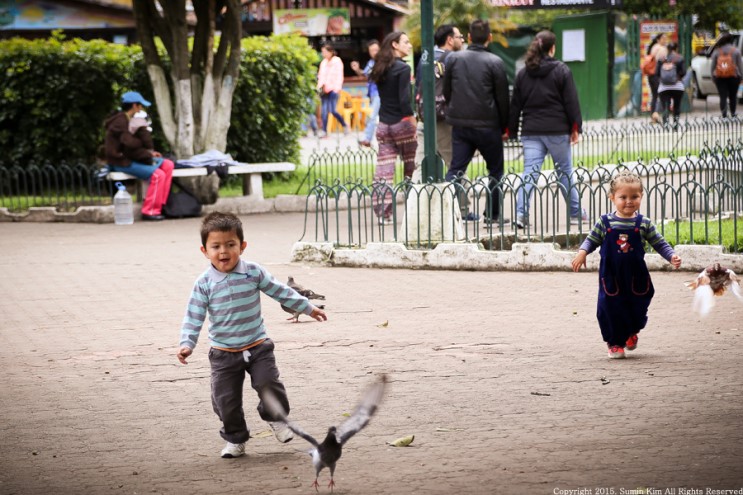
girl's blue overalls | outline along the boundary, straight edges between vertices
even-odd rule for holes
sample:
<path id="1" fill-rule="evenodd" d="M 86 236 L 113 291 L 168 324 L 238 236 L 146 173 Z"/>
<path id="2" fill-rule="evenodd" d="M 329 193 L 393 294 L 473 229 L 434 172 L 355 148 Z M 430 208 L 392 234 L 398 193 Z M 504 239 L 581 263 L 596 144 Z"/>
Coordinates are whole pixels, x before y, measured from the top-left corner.
<path id="1" fill-rule="evenodd" d="M 597 316 L 604 341 L 610 346 L 625 346 L 627 339 L 644 328 L 647 322 L 647 311 L 654 293 L 654 288 L 644 258 L 644 243 L 640 230 L 642 216 L 638 214 L 633 228 L 623 229 L 611 228 L 608 215 L 602 215 L 602 221 L 606 229 L 606 234 L 600 250 L 601 258 L 599 276 L 599 290 Z"/>

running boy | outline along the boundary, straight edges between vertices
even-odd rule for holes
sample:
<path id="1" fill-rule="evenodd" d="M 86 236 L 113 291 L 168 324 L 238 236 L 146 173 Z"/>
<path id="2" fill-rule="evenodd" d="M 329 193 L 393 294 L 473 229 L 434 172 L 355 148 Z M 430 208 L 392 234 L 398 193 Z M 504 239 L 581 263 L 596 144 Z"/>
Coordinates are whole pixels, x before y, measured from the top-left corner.
<path id="1" fill-rule="evenodd" d="M 648 219 L 639 214 L 643 193 L 642 182 L 638 176 L 629 172 L 622 172 L 611 179 L 609 196 L 616 209 L 614 213 L 602 216 L 581 246 L 572 263 L 573 272 L 578 272 L 586 263 L 586 256 L 600 246 L 599 290 L 597 316 L 603 338 L 609 348 L 608 356 L 613 359 L 625 357 L 624 349 L 633 350 L 637 347 L 639 333 L 647 324 L 647 311 L 655 291 L 644 258 L 645 253 L 644 242 L 648 243 L 664 258 L 677 268 L 681 265 L 681 259 Z"/>
<path id="2" fill-rule="evenodd" d="M 239 457 L 244 454 L 249 435 L 243 412 L 243 385 L 246 371 L 250 376 L 252 385 L 260 399 L 257 408 L 261 418 L 268 422 L 279 442 L 286 443 L 294 437 L 288 426 L 264 410 L 262 398 L 265 391 L 270 389 L 288 414 L 289 406 L 285 388 L 279 377 L 274 355 L 274 343 L 268 338 L 261 314 L 260 290 L 280 303 L 321 321 L 327 320 L 326 314 L 292 289 L 277 281 L 260 265 L 242 260 L 240 256 L 246 247 L 241 222 L 235 215 L 213 212 L 204 218 L 201 228 L 202 252 L 212 264 L 195 282 L 182 325 L 178 358 L 181 363 L 187 364 L 186 358 L 192 354 L 207 313 L 210 321 L 209 329 L 212 400 L 213 408 L 223 424 L 220 434 L 227 442 L 220 455 L 225 458 Z"/>

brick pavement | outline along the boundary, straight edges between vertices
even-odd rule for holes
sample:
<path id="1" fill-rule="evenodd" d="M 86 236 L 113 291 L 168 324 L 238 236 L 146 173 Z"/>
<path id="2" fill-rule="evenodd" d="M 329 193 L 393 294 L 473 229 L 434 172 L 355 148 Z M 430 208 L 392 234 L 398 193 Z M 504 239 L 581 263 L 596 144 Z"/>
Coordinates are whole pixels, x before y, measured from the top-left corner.
<path id="1" fill-rule="evenodd" d="M 596 274 L 422 271 L 323 268 L 288 264 L 290 246 L 301 234 L 302 214 L 243 216 L 248 243 L 246 257 L 261 262 L 282 281 L 288 275 L 327 295 L 328 323 L 288 323 L 279 307 L 264 298 L 264 315 L 291 402 L 293 418 L 315 435 L 344 417 L 374 372 L 391 373 L 390 392 L 370 426 L 350 441 L 336 472 L 338 494 L 476 493 L 551 494 L 559 490 L 614 487 L 616 495 L 623 489 L 680 487 L 741 489 L 743 356 L 739 351 L 743 326 L 743 306 L 732 297 L 721 298 L 712 315 L 702 322 L 690 312 L 691 295 L 682 285 L 690 273 L 653 273 L 657 293 L 638 349 L 625 361 L 607 361 L 595 319 Z M 180 320 L 192 284 L 207 262 L 198 250 L 198 219 L 126 226 L 81 224 L 0 223 L 0 358 L 4 364 L 0 390 L 0 494 L 210 494 L 215 493 L 310 494 L 313 471 L 300 438 L 284 446 L 260 434 L 268 431 L 257 416 L 253 391 L 246 391 L 246 416 L 256 435 L 247 445 L 248 456 L 234 460 L 220 459 L 219 421 L 211 410 L 205 336 L 188 366 L 179 365 L 174 356 Z M 385 442 L 410 433 L 417 436 L 410 448 L 391 448 Z"/>

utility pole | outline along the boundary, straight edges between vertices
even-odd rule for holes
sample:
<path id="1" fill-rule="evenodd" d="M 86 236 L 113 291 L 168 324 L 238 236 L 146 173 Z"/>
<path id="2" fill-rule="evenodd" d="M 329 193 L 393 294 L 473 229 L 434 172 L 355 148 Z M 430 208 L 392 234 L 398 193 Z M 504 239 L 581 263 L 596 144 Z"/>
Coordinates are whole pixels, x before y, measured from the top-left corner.
<path id="1" fill-rule="evenodd" d="M 430 177 L 435 182 L 442 182 L 443 161 L 436 153 L 436 132 L 434 72 L 433 7 L 433 0 L 421 0 L 421 35 L 422 53 L 420 62 L 421 74 L 421 87 L 423 98 L 423 113 L 426 118 L 424 125 L 424 145 L 425 157 L 422 163 L 422 181 L 426 182 Z"/>

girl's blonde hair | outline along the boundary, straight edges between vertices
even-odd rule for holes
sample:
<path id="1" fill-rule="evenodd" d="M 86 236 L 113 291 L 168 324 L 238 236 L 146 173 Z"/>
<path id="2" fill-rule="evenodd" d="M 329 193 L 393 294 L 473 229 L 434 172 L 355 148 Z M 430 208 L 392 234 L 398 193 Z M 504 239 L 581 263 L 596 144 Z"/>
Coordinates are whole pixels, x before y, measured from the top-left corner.
<path id="1" fill-rule="evenodd" d="M 610 187 L 609 194 L 614 195 L 617 189 L 622 186 L 638 186 L 643 193 L 643 185 L 641 180 L 639 176 L 632 172 L 627 170 L 624 170 L 614 176 L 610 182 Z"/>

